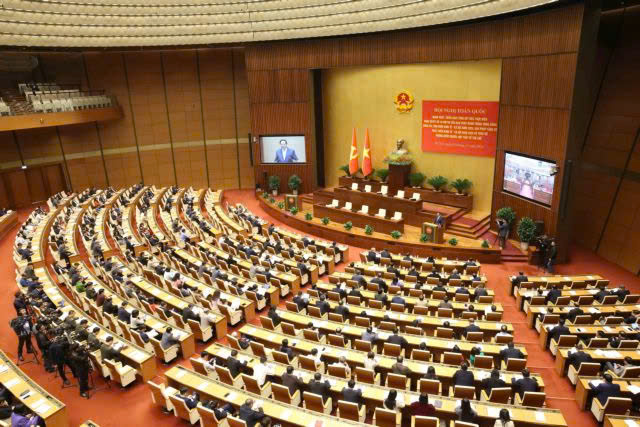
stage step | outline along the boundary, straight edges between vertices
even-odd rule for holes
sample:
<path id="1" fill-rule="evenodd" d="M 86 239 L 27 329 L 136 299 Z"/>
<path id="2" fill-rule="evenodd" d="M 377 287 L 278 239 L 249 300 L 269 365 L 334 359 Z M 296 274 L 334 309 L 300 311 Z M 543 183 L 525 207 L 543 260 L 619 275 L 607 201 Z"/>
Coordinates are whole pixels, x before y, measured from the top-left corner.
<path id="1" fill-rule="evenodd" d="M 501 257 L 501 261 L 504 262 L 526 262 L 529 260 L 528 259 L 527 255 L 519 254 L 521 255 L 511 254 L 502 254 Z"/>
<path id="2" fill-rule="evenodd" d="M 456 235 L 476 239 L 482 238 L 483 235 L 489 230 L 490 226 L 489 222 L 491 218 L 488 216 L 473 226 L 467 224 L 461 223 L 453 223 L 449 224 L 447 228 L 447 232 Z"/>
<path id="3" fill-rule="evenodd" d="M 314 193 L 308 193 L 304 194 L 299 197 L 302 203 L 314 204 L 313 203 L 313 199 L 314 201 L 313 194 Z"/>

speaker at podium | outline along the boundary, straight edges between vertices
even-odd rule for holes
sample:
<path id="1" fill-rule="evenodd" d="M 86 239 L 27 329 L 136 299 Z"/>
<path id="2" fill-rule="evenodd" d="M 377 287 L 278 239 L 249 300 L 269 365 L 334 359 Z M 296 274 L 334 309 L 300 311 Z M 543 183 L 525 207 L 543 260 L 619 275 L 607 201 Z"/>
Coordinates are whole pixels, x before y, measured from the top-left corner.
<path id="1" fill-rule="evenodd" d="M 440 244 L 443 243 L 443 229 L 435 224 L 428 222 L 423 222 L 422 227 L 422 233 L 427 235 L 427 243 L 436 243 Z"/>

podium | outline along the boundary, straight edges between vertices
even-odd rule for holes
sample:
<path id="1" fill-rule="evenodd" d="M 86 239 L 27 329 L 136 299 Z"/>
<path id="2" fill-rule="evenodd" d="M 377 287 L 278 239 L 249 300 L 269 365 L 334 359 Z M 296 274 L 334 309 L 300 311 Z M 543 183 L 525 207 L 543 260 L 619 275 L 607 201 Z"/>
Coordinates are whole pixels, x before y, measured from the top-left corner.
<path id="1" fill-rule="evenodd" d="M 427 235 L 427 243 L 435 243 L 439 244 L 443 243 L 443 228 L 439 227 L 435 224 L 427 222 L 423 222 L 422 227 L 422 233 Z"/>
<path id="2" fill-rule="evenodd" d="M 402 190 L 409 185 L 408 177 L 411 170 L 411 164 L 402 165 L 394 164 L 389 164 L 389 168 L 388 183 L 389 189 L 394 195 L 398 190 Z"/>
<path id="3" fill-rule="evenodd" d="M 289 211 L 292 207 L 297 207 L 300 211 L 302 207 L 298 195 L 290 194 L 286 194 L 284 200 L 285 206 L 285 210 Z"/>

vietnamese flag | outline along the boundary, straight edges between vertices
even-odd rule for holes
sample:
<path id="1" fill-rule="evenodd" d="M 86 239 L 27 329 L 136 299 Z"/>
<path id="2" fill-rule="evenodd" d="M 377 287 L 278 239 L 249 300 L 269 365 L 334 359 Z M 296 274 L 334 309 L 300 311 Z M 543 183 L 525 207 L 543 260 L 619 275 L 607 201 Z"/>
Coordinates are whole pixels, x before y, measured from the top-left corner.
<path id="1" fill-rule="evenodd" d="M 362 172 L 365 177 L 369 176 L 373 171 L 370 150 L 370 142 L 368 128 L 366 129 L 363 155 Z"/>
<path id="2" fill-rule="evenodd" d="M 354 175 L 359 169 L 358 164 L 358 153 L 356 139 L 356 129 L 354 128 L 353 130 L 351 147 L 349 161 L 349 171 L 350 175 Z"/>

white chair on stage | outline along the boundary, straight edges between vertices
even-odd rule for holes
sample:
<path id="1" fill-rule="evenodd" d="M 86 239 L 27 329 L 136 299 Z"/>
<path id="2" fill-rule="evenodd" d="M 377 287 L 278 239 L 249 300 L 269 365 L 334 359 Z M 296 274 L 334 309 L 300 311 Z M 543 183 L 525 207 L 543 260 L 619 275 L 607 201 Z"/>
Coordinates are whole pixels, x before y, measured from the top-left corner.
<path id="1" fill-rule="evenodd" d="M 369 207 L 366 205 L 362 205 L 361 209 L 357 212 L 363 214 L 368 214 L 369 212 Z"/>
<path id="2" fill-rule="evenodd" d="M 413 193 L 412 198 L 410 199 L 418 201 L 422 198 L 420 198 L 420 194 L 418 193 Z"/>
<path id="3" fill-rule="evenodd" d="M 386 209 L 382 209 L 382 207 L 375 216 L 377 217 L 384 218 L 386 217 Z"/>
<path id="4" fill-rule="evenodd" d="M 401 212 L 397 211 L 396 210 L 392 219 L 395 220 L 401 220 L 403 219 L 402 214 Z"/>
<path id="5" fill-rule="evenodd" d="M 371 192 L 372 190 L 372 189 L 371 185 L 365 185 L 364 191 L 367 192 Z"/>
<path id="6" fill-rule="evenodd" d="M 405 194 L 403 190 L 398 190 L 398 191 L 395 197 L 398 198 L 404 198 L 405 196 Z"/>
<path id="7" fill-rule="evenodd" d="M 351 186 L 351 190 L 356 191 L 358 191 L 359 190 L 358 183 L 352 183 Z"/>
<path id="8" fill-rule="evenodd" d="M 352 209 L 352 203 L 350 202 L 346 202 L 344 207 L 341 209 L 351 211 Z"/>
<path id="9" fill-rule="evenodd" d="M 381 187 L 380 194 L 381 192 L 381 194 L 386 196 L 388 193 L 388 186 L 384 185 L 382 186 Z"/>
<path id="10" fill-rule="evenodd" d="M 333 199 L 331 203 L 326 206 L 329 207 L 333 207 L 335 208 L 339 206 L 339 201 L 337 199 Z"/>

